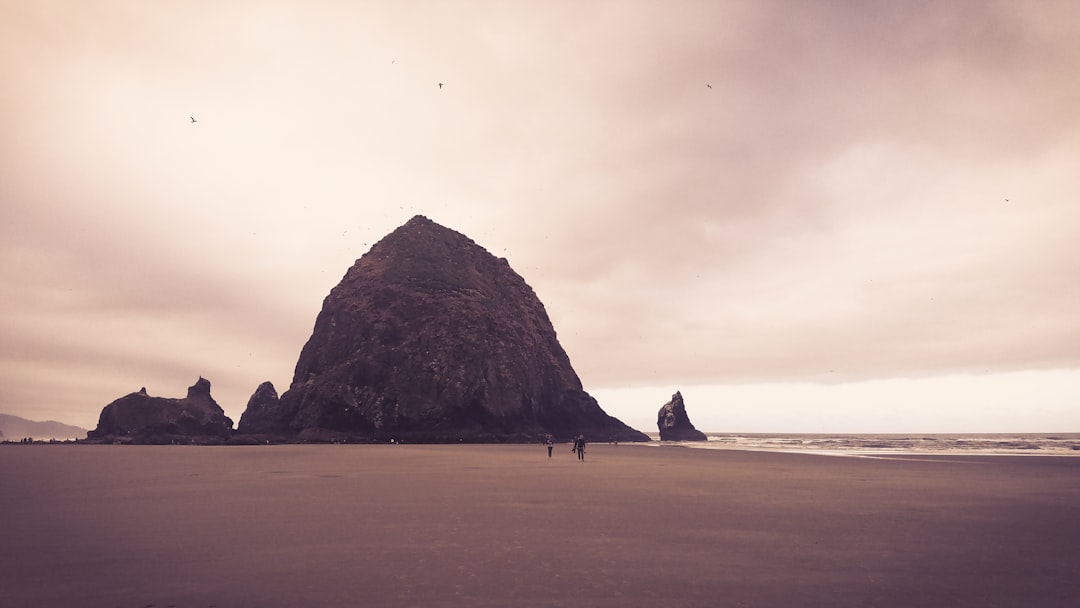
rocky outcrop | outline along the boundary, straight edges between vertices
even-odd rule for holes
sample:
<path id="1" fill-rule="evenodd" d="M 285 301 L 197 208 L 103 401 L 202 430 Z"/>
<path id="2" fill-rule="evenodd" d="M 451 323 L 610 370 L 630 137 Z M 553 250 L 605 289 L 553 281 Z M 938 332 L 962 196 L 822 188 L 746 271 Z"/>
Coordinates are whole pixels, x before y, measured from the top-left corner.
<path id="1" fill-rule="evenodd" d="M 677 391 L 669 402 L 663 405 L 658 413 L 657 423 L 661 441 L 707 441 L 706 435 L 702 432 L 697 430 L 689 420 L 681 393 Z"/>
<path id="2" fill-rule="evenodd" d="M 97 428 L 87 434 L 88 439 L 106 442 L 137 443 L 220 443 L 228 439 L 233 433 L 233 424 L 210 394 L 210 381 L 200 377 L 196 383 L 188 388 L 187 396 L 179 399 L 149 396 L 145 388 L 115 400 L 104 407 L 99 417 Z"/>
<path id="3" fill-rule="evenodd" d="M 299 357 L 291 385 L 276 404 L 266 395 L 254 394 L 238 430 L 241 434 L 279 432 L 288 437 L 314 440 L 464 442 L 534 441 L 549 434 L 565 439 L 582 432 L 591 440 L 647 441 L 648 437 L 606 414 L 583 388 L 538 297 L 504 259 L 496 258 L 467 237 L 418 215 L 377 243 L 355 263 L 325 299 L 311 335 Z"/>
<path id="4" fill-rule="evenodd" d="M 278 393 L 271 382 L 262 382 L 249 399 L 237 427 L 244 429 L 246 434 L 281 435 L 289 434 L 289 429 L 285 421 L 285 417 L 280 410 L 281 405 Z"/>

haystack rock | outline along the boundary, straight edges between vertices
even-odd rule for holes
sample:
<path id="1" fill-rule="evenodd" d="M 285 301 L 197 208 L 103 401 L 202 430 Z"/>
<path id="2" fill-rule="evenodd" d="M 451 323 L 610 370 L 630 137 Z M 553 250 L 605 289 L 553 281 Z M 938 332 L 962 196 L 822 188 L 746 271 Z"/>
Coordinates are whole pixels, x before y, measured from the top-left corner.
<path id="1" fill-rule="evenodd" d="M 689 420 L 681 393 L 677 391 L 669 402 L 662 406 L 658 413 L 658 426 L 661 441 L 707 441 L 707 436 L 702 432 L 697 430 Z"/>
<path id="2" fill-rule="evenodd" d="M 201 377 L 189 388 L 185 398 L 168 398 L 149 396 L 145 388 L 115 400 L 104 407 L 99 417 L 97 428 L 87 433 L 88 439 L 129 443 L 171 443 L 176 442 L 221 443 L 233 434 L 233 422 L 211 396 L 209 381 Z"/>
<path id="3" fill-rule="evenodd" d="M 360 258 L 325 299 L 311 336 L 301 352 L 290 387 L 277 402 L 246 410 L 241 420 L 239 433 L 282 432 L 287 438 L 317 441 L 520 442 L 537 440 L 548 434 L 565 439 L 582 432 L 590 440 L 648 441 L 648 437 L 606 414 L 582 386 L 538 297 L 504 259 L 497 258 L 465 236 L 418 215 L 382 239 Z"/>

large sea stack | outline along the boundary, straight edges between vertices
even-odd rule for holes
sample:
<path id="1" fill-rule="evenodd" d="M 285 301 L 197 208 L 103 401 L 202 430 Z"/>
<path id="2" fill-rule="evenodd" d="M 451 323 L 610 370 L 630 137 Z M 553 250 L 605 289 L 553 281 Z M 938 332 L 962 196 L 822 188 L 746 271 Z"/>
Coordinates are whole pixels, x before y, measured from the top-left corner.
<path id="1" fill-rule="evenodd" d="M 658 413 L 658 427 L 661 441 L 707 441 L 707 436 L 702 432 L 696 429 L 689 419 L 681 392 L 677 391 L 669 402 L 663 405 Z"/>
<path id="2" fill-rule="evenodd" d="M 648 441 L 648 437 L 606 414 L 583 387 L 558 339 L 541 301 L 505 259 L 497 258 L 465 236 L 418 215 L 374 245 L 349 270 L 324 301 L 311 336 L 301 352 L 290 388 L 276 400 L 265 385 L 241 418 L 239 433 L 276 435 L 314 441 L 517 442 L 538 440 L 549 433 L 560 439 L 583 433 L 590 440 Z"/>
<path id="3" fill-rule="evenodd" d="M 169 398 L 149 396 L 145 388 L 117 399 L 105 406 L 100 414 L 97 428 L 87 433 L 88 439 L 111 442 L 151 444 L 170 443 L 222 443 L 233 434 L 233 422 L 210 395 L 210 381 L 200 377 L 194 385 L 188 388 L 186 398 Z"/>

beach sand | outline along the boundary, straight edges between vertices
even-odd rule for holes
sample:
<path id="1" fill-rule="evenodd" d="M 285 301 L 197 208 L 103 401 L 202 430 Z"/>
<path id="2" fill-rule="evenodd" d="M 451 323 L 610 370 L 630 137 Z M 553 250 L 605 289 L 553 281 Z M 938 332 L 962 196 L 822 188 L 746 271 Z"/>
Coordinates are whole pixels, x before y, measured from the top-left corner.
<path id="1" fill-rule="evenodd" d="M 0 446 L 0 515 L 4 524 L 0 554 L 0 605 L 22 607 L 489 606 L 634 607 L 638 606 L 861 607 L 1076 607 L 1080 592 L 1080 457 L 911 457 L 893 460 L 795 454 L 593 444 L 581 464 L 563 443 L 549 460 L 543 446 L 423 446 L 419 445 L 204 447 L 81 446 Z"/>

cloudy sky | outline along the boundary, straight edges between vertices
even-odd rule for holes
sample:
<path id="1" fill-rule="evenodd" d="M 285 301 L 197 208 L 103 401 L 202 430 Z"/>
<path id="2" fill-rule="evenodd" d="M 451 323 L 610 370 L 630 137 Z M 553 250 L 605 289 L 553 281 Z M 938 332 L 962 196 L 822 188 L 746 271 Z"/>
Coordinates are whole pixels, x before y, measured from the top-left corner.
<path id="1" fill-rule="evenodd" d="M 53 419 L 92 428 L 103 405 L 144 385 L 151 395 L 178 397 L 201 375 L 211 380 L 215 398 L 236 421 L 257 384 L 268 379 L 284 392 L 325 295 L 372 244 L 417 213 L 458 231 L 510 262 L 540 296 L 583 383 L 606 410 L 641 430 L 655 431 L 656 410 L 681 389 L 692 419 L 703 430 L 863 432 L 1080 431 L 1080 2 L 681 1 L 364 2 L 0 0 L 0 411 L 33 419 Z"/>

